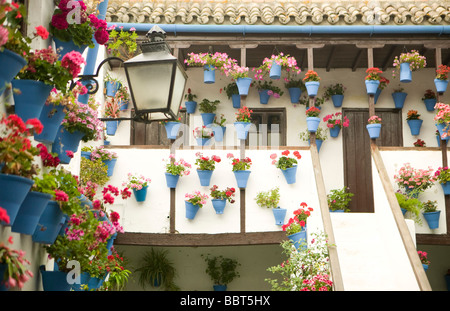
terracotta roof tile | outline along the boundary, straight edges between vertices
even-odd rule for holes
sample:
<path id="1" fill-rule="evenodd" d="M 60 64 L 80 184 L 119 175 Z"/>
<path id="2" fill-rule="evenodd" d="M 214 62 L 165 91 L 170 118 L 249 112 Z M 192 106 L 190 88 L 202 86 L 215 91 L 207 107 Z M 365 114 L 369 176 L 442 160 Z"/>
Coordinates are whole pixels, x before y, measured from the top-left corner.
<path id="1" fill-rule="evenodd" d="M 233 1 L 219 0 L 198 1 L 150 0 L 109 0 L 109 4 L 106 18 L 108 22 L 134 23 L 189 24 L 224 24 L 273 25 L 408 25 L 446 25 L 450 23 L 450 0 L 412 1 L 331 1 L 275 1 L 255 0 Z"/>

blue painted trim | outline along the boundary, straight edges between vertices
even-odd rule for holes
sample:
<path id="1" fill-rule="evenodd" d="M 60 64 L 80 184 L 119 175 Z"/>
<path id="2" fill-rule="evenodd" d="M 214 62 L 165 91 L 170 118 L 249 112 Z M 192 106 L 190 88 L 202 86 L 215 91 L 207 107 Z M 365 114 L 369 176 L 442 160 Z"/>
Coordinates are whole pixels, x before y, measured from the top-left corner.
<path id="1" fill-rule="evenodd" d="M 196 25 L 174 24 L 159 24 L 137 23 L 108 23 L 108 26 L 115 25 L 124 27 L 123 30 L 128 30 L 133 27 L 138 31 L 148 32 L 154 25 L 157 25 L 167 32 L 176 34 L 181 33 L 230 33 L 252 34 L 256 33 L 299 34 L 306 34 L 310 35 L 317 34 L 367 34 L 371 36 L 377 34 L 434 34 L 441 35 L 450 34 L 450 26 L 421 26 L 423 25 L 413 26 L 408 25 L 404 26 L 361 25 L 363 26 L 302 26 L 260 25 Z"/>

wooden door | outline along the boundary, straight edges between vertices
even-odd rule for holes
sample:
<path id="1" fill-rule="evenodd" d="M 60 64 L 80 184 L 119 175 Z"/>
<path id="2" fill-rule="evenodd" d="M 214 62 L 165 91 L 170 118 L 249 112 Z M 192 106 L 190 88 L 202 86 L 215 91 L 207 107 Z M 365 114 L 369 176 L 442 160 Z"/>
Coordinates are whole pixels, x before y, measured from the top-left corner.
<path id="1" fill-rule="evenodd" d="M 365 126 L 369 117 L 368 109 L 347 109 L 343 108 L 343 114 L 349 118 L 350 125 L 342 131 L 343 139 L 344 171 L 344 182 L 346 187 L 348 187 L 350 192 L 355 193 L 349 208 L 353 212 L 374 212 L 371 162 L 370 139 Z M 379 146 L 403 146 L 401 110 L 391 109 L 376 109 L 376 113 L 382 120 L 382 127 L 380 137 L 376 141 Z"/>

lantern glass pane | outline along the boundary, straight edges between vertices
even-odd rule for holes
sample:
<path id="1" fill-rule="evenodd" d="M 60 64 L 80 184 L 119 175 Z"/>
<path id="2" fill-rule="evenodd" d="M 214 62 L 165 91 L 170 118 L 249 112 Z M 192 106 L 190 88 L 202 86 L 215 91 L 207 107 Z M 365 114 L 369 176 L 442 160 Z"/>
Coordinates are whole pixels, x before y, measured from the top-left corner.
<path id="1" fill-rule="evenodd" d="M 149 64 L 142 63 L 138 65 L 130 66 L 127 69 L 130 87 L 132 90 L 136 107 L 139 110 L 162 110 L 167 109 L 169 105 L 168 102 L 173 62 L 166 62 L 164 63 L 147 63 Z"/>

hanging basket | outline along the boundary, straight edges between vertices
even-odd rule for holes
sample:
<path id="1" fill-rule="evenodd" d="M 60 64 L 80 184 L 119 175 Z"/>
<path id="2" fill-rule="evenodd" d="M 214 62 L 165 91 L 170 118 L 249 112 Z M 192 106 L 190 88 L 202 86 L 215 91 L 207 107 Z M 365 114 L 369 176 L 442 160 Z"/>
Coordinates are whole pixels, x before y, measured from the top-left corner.
<path id="1" fill-rule="evenodd" d="M 279 208 L 274 208 L 272 209 L 275 220 L 275 225 L 280 226 L 284 224 L 284 222 L 287 210 L 283 208 L 281 208 L 277 207 Z"/>
<path id="2" fill-rule="evenodd" d="M 197 102 L 193 101 L 186 101 L 185 103 L 186 111 L 188 114 L 192 114 L 195 113 L 197 105 Z"/>
<path id="3" fill-rule="evenodd" d="M 410 83 L 412 80 L 412 72 L 410 68 L 410 63 L 406 63 L 406 62 L 400 64 L 400 82 L 405 83 Z"/>
<path id="4" fill-rule="evenodd" d="M 413 120 L 407 120 L 407 122 L 410 128 L 411 135 L 416 136 L 420 134 L 420 130 L 423 122 L 423 120 L 417 119 Z"/>
<path id="5" fill-rule="evenodd" d="M 424 99 L 424 103 L 428 112 L 429 111 L 431 112 L 435 110 L 435 108 L 434 108 L 436 104 L 437 100 L 435 99 Z"/>
<path id="6" fill-rule="evenodd" d="M 215 113 L 201 113 L 202 121 L 203 121 L 203 125 L 207 126 L 213 124 L 214 120 L 214 119 L 216 115 Z"/>
<path id="7" fill-rule="evenodd" d="M 20 208 L 12 225 L 11 230 L 13 232 L 25 234 L 32 235 L 43 212 L 51 198 L 50 194 L 32 191 L 29 191 L 27 195 L 22 203 Z"/>
<path id="8" fill-rule="evenodd" d="M 397 109 L 402 109 L 407 96 L 407 93 L 403 92 L 395 92 L 391 94 L 394 101 L 395 107 Z"/>
<path id="9" fill-rule="evenodd" d="M 111 121 L 105 121 L 106 125 L 106 131 L 107 135 L 112 136 L 114 136 L 115 135 L 118 128 L 119 122 L 118 120 L 113 120 Z"/>
<path id="10" fill-rule="evenodd" d="M 371 139 L 374 139 L 379 138 L 381 129 L 381 124 L 367 124 L 366 127 L 368 132 Z"/>
<path id="11" fill-rule="evenodd" d="M 293 88 L 288 88 L 288 91 L 290 96 L 290 100 L 292 104 L 298 104 L 302 93 L 302 90 L 298 87 L 291 87 Z"/>
<path id="12" fill-rule="evenodd" d="M 44 265 L 41 265 L 39 269 L 42 277 L 43 291 L 71 291 L 72 287 L 72 284 L 69 284 L 67 280 L 69 277 L 67 272 L 57 271 L 46 271 Z"/>
<path id="13" fill-rule="evenodd" d="M 101 161 L 107 166 L 107 176 L 110 177 L 113 175 L 114 170 L 117 160 L 117 158 L 114 158 L 110 160 L 105 160 Z"/>
<path id="14" fill-rule="evenodd" d="M 177 135 L 178 137 L 179 130 L 181 126 L 181 123 L 179 122 L 170 121 L 165 124 L 165 128 L 168 140 L 169 139 L 176 139 Z"/>
<path id="15" fill-rule="evenodd" d="M 335 125 L 331 128 L 329 128 L 330 132 L 330 136 L 334 138 L 338 137 L 341 129 L 339 125 Z"/>
<path id="16" fill-rule="evenodd" d="M 320 122 L 320 118 L 318 117 L 308 117 L 306 118 L 307 126 L 308 131 L 313 133 L 317 132 Z"/>
<path id="17" fill-rule="evenodd" d="M 44 83 L 40 81 L 30 80 L 21 80 L 15 79 L 11 82 L 13 88 L 20 90 L 20 93 L 13 92 L 14 103 L 15 107 L 15 113 L 25 122 L 31 119 L 35 118 L 39 119 L 42 111 L 53 87 Z"/>
<path id="18" fill-rule="evenodd" d="M 237 170 L 239 171 L 234 171 L 234 173 L 236 180 L 238 188 L 246 188 L 251 171 L 247 170 Z"/>
<path id="19" fill-rule="evenodd" d="M 75 131 L 72 133 L 68 132 L 63 126 L 61 126 L 57 133 L 54 144 L 52 146 L 52 152 L 57 153 L 61 163 L 64 164 L 70 164 L 71 159 L 66 153 L 66 151 L 72 151 L 73 153 L 77 152 L 81 140 L 85 134 L 79 131 Z"/>
<path id="20" fill-rule="evenodd" d="M 121 83 L 116 81 L 106 81 L 106 95 L 112 97 L 114 97 L 119 89 L 120 89 L 121 85 Z"/>
<path id="21" fill-rule="evenodd" d="M 232 94 L 232 102 L 233 108 L 239 109 L 240 107 L 241 109 L 241 96 L 238 94 Z"/>
<path id="22" fill-rule="evenodd" d="M 439 228 L 439 220 L 441 211 L 438 211 L 434 212 L 422 213 L 430 229 L 435 229 Z"/>
<path id="23" fill-rule="evenodd" d="M 331 97 L 334 107 L 339 108 L 337 107 L 341 107 L 343 103 L 344 95 L 340 94 L 334 94 L 336 95 L 332 95 Z"/>
<path id="24" fill-rule="evenodd" d="M 165 174 L 167 187 L 172 188 L 176 188 L 180 175 L 174 175 L 166 172 Z"/>
<path id="25" fill-rule="evenodd" d="M 212 199 L 212 204 L 214 209 L 217 215 L 218 214 L 223 214 L 225 206 L 226 206 L 226 199 Z"/>
<path id="26" fill-rule="evenodd" d="M 317 95 L 320 84 L 320 82 L 316 81 L 307 81 L 309 82 L 305 82 L 305 86 L 309 97 L 313 97 Z"/>
<path id="27" fill-rule="evenodd" d="M 435 86 L 438 93 L 444 93 L 446 91 L 448 83 L 448 80 L 434 79 Z"/>
<path id="28" fill-rule="evenodd" d="M 246 78 L 238 78 L 236 81 L 237 86 L 239 91 L 239 95 L 248 95 L 248 93 L 252 80 L 252 78 L 244 77 Z"/>
<path id="29" fill-rule="evenodd" d="M 301 250 L 306 250 L 307 248 L 307 244 L 306 246 L 307 240 L 307 230 L 305 226 L 304 228 L 303 226 L 302 231 L 287 236 L 293 243 L 296 249 L 298 250 L 303 249 Z"/>
<path id="30" fill-rule="evenodd" d="M 206 65 L 203 67 L 204 71 L 204 83 L 208 84 L 212 84 L 215 83 L 215 66 L 211 65 Z"/>
<path id="31" fill-rule="evenodd" d="M 213 171 L 214 170 L 198 170 L 197 168 L 197 174 L 198 174 L 201 186 L 209 186 L 210 184 L 211 179 Z"/>
<path id="32" fill-rule="evenodd" d="M 222 142 L 226 131 L 226 127 L 224 126 L 214 126 L 213 125 L 212 130 L 214 134 L 214 138 L 216 142 Z"/>
<path id="33" fill-rule="evenodd" d="M 446 123 L 439 123 L 435 125 L 439 132 L 440 138 L 442 140 L 448 141 L 450 139 L 450 135 L 443 137 L 444 133 L 449 132 L 450 130 L 450 126 Z"/>
<path id="34" fill-rule="evenodd" d="M 324 140 L 318 139 L 316 137 L 316 145 L 319 153 L 320 151 L 320 149 L 322 145 L 323 141 Z M 308 141 L 309 145 L 311 144 L 309 138 Z"/>
<path id="35" fill-rule="evenodd" d="M 148 187 L 147 186 L 140 189 L 139 190 L 133 189 L 133 191 L 134 195 L 137 202 L 144 202 L 146 200 L 147 192 Z"/>
<path id="36" fill-rule="evenodd" d="M 376 93 L 374 95 L 374 104 L 376 104 L 379 97 L 382 91 L 382 89 L 378 88 L 377 87 Z"/>
<path id="37" fill-rule="evenodd" d="M 32 240 L 37 243 L 48 244 L 53 244 L 61 229 L 65 221 L 65 217 L 59 206 L 57 202 L 53 201 L 49 201 L 47 205 L 39 219 L 38 223 L 34 232 L 32 236 Z"/>
<path id="38" fill-rule="evenodd" d="M 268 93 L 269 90 L 262 89 L 264 90 L 258 90 L 260 100 L 260 104 L 268 104 L 269 98 L 270 100 L 270 95 Z"/>
<path id="39" fill-rule="evenodd" d="M 11 226 L 14 222 L 21 206 L 23 202 L 27 196 L 31 188 L 34 183 L 32 179 L 27 178 L 20 176 L 8 174 L 0 174 L 0 207 L 6 210 L 10 220 L 9 224 L 7 224 L 3 221 L 0 221 L 0 225 Z"/>
<path id="40" fill-rule="evenodd" d="M 283 169 L 281 169 L 281 170 L 288 184 L 292 184 L 296 183 L 297 165 L 295 165 L 289 168 Z"/>
<path id="41" fill-rule="evenodd" d="M 44 105 L 39 118 L 43 126 L 43 131 L 39 134 L 35 134 L 34 137 L 36 141 L 42 142 L 48 144 L 53 144 L 56 138 L 57 132 L 60 127 L 61 123 L 65 116 L 64 107 L 61 105 L 55 105 L 50 103 Z"/>
<path id="42" fill-rule="evenodd" d="M 186 201 L 185 202 L 186 214 L 185 214 L 187 219 L 194 219 L 200 207 L 198 206 L 200 205 L 195 205 L 190 202 Z"/>
<path id="43" fill-rule="evenodd" d="M 5 85 L 11 82 L 14 78 L 27 63 L 26 59 L 18 54 L 7 49 L 4 49 L 2 52 L 0 49 L 0 95 L 2 95 L 5 89 Z"/>
<path id="44" fill-rule="evenodd" d="M 365 80 L 366 90 L 366 91 L 368 95 L 374 95 L 377 93 L 378 87 L 380 83 L 380 81 L 378 80 Z"/>
<path id="45" fill-rule="evenodd" d="M 275 61 L 272 61 L 272 65 L 270 70 L 269 72 L 269 76 L 271 79 L 278 80 L 281 78 L 281 65 L 277 64 Z"/>
<path id="46" fill-rule="evenodd" d="M 236 131 L 238 140 L 246 140 L 248 135 L 248 133 L 252 123 L 250 122 L 235 122 L 234 124 Z"/>
<path id="47" fill-rule="evenodd" d="M 80 47 L 75 44 L 72 40 L 66 41 L 62 41 L 54 37 L 53 40 L 55 44 L 55 46 L 58 51 L 59 56 L 59 60 L 63 60 L 61 59 L 68 53 L 75 51 L 80 52 L 78 53 L 83 54 L 87 47 L 87 45 L 83 45 Z"/>

